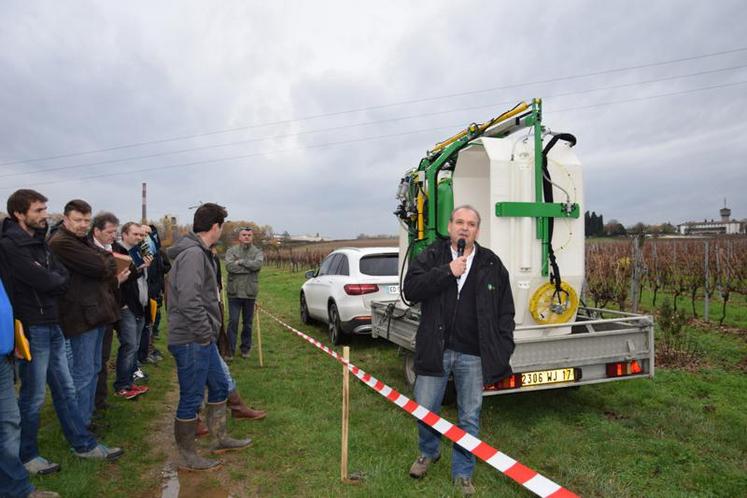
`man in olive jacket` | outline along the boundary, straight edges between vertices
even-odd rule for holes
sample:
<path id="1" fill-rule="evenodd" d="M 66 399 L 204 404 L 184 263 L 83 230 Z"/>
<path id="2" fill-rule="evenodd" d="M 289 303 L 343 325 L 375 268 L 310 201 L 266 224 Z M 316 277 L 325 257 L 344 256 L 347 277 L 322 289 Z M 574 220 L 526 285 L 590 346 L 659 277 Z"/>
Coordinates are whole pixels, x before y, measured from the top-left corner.
<path id="1" fill-rule="evenodd" d="M 48 242 L 54 256 L 70 271 L 70 286 L 58 301 L 60 322 L 64 335 L 69 341 L 72 352 L 73 362 L 70 368 L 76 390 L 80 412 L 87 426 L 91 423 L 98 374 L 101 368 L 102 344 L 106 326 L 117 321 L 120 315 L 118 302 L 115 292 L 117 279 L 115 259 L 111 254 L 96 247 L 87 236 L 91 221 L 91 206 L 83 200 L 72 200 L 65 205 L 63 223 Z"/>
<path id="2" fill-rule="evenodd" d="M 473 436 L 478 434 L 483 387 L 511 374 L 509 362 L 513 350 L 514 308 L 508 273 L 498 257 L 489 249 L 478 245 L 475 241 L 479 233 L 480 216 L 472 206 L 459 206 L 452 212 L 448 227 L 450 240 L 434 242 L 411 262 L 404 283 L 404 293 L 408 300 L 421 303 L 421 318 L 416 337 L 415 360 L 416 382 L 414 392 L 416 401 L 432 412 L 439 413 L 449 374 L 453 375 L 457 392 L 458 426 Z M 440 458 L 440 433 L 418 421 L 420 455 L 409 470 L 413 478 L 423 478 L 429 466 Z M 452 455 L 452 479 L 462 493 L 468 495 L 475 492 L 471 479 L 476 457 L 454 443 Z"/>
<path id="3" fill-rule="evenodd" d="M 252 346 L 252 325 L 255 302 L 258 292 L 258 275 L 263 263 L 263 252 L 252 244 L 253 238 L 253 231 L 251 227 L 242 227 L 239 232 L 237 244 L 228 249 L 225 259 L 228 276 L 227 290 L 229 309 L 229 323 L 228 327 L 229 343 L 229 357 L 235 356 L 239 315 L 243 315 L 243 324 L 240 349 L 242 357 L 247 358 Z"/>

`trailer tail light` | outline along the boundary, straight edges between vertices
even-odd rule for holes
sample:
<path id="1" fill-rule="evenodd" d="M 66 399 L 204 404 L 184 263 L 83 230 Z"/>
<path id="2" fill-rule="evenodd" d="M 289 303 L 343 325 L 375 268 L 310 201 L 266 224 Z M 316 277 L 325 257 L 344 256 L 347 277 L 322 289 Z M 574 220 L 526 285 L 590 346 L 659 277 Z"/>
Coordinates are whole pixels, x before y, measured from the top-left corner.
<path id="1" fill-rule="evenodd" d="M 620 377 L 642 373 L 643 370 L 640 364 L 636 359 L 629 362 L 624 362 L 606 363 L 606 371 L 607 377 Z"/>
<path id="2" fill-rule="evenodd" d="M 521 374 L 514 374 L 495 383 L 483 387 L 485 391 L 495 391 L 500 390 L 513 389 L 521 387 Z"/>
<path id="3" fill-rule="evenodd" d="M 374 284 L 346 284 L 344 287 L 344 291 L 349 295 L 361 295 L 374 293 L 379 291 L 378 285 Z"/>

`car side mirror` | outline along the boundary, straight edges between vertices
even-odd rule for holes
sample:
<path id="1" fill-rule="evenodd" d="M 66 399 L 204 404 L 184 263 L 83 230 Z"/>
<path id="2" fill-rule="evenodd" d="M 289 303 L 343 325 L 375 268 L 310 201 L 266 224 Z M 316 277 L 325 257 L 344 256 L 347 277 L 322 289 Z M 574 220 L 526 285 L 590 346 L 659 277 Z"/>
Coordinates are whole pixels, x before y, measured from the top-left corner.
<path id="1" fill-rule="evenodd" d="M 307 280 L 315 277 L 317 272 L 316 270 L 310 270 L 305 273 L 305 277 Z"/>

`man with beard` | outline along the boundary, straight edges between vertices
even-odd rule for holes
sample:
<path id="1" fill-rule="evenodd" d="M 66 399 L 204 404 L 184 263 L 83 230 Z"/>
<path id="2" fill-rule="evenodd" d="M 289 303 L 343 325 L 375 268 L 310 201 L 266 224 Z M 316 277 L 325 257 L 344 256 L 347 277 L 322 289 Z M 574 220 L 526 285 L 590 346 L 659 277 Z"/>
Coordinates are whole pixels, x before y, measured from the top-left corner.
<path id="1" fill-rule="evenodd" d="M 21 433 L 20 458 L 30 473 L 47 474 L 60 470 L 60 466 L 47 460 L 38 453 L 37 440 L 41 409 L 44 403 L 45 385 L 49 385 L 53 402 L 63 433 L 77 455 L 84 458 L 118 458 L 123 452 L 118 448 L 109 449 L 99 444 L 88 430 L 77 400 L 75 387 L 67 360 L 63 333 L 59 324 L 58 299 L 68 288 L 69 275 L 66 269 L 55 260 L 45 241 L 47 222 L 46 197 L 36 191 L 23 189 L 12 193 L 7 202 L 8 218 L 4 220 L 0 246 L 9 265 L 13 281 L 13 294 L 11 298 L 14 306 L 15 317 L 21 321 L 29 339 L 32 361 L 21 360 L 19 367 L 21 382 L 19 405 L 21 413 Z"/>
<path id="2" fill-rule="evenodd" d="M 0 496 L 11 498 L 59 498 L 59 494 L 51 491 L 43 491 L 35 489 L 29 479 L 29 475 L 19 458 L 20 440 L 20 413 L 14 385 L 13 345 L 14 341 L 13 311 L 10 300 L 13 291 L 9 268 L 6 264 L 4 254 L 0 250 L 0 342 L 1 346 L 0 357 Z"/>

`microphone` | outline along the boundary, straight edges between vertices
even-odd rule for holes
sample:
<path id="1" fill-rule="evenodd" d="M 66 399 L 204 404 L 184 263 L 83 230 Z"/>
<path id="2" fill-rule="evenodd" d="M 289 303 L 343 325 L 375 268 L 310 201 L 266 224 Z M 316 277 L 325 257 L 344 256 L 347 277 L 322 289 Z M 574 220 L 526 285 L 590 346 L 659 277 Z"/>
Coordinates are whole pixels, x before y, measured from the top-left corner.
<path id="1" fill-rule="evenodd" d="M 457 242 L 457 256 L 460 257 L 464 255 L 465 246 L 467 241 L 463 238 L 459 238 Z M 457 281 L 460 281 L 461 277 L 461 274 L 458 278 L 457 276 Z"/>

